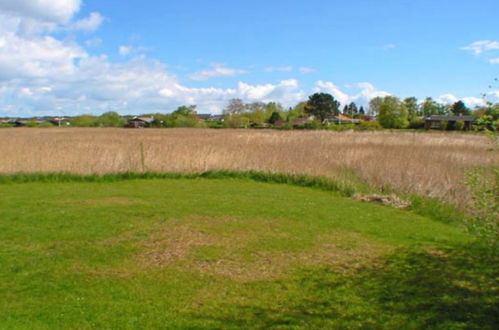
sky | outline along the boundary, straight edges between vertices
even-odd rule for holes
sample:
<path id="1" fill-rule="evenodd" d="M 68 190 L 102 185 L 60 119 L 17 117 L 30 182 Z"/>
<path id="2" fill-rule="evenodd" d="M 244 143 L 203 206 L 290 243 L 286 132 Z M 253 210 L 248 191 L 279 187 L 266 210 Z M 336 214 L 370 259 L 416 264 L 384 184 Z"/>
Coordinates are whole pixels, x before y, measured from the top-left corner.
<path id="1" fill-rule="evenodd" d="M 354 102 L 365 105 L 372 97 L 392 95 L 402 98 L 414 96 L 421 100 L 429 96 L 443 103 L 453 103 L 460 99 L 470 107 L 480 106 L 486 100 L 499 101 L 499 84 L 493 80 L 499 76 L 499 27 L 497 20 L 499 1 L 495 0 L 341 0 L 210 0 L 0 0 L 0 116 L 20 117 L 50 115 L 100 114 L 107 111 L 116 111 L 122 114 L 169 113 L 181 105 L 197 105 L 198 113 L 220 113 L 231 98 L 240 98 L 247 102 L 279 102 L 286 107 L 292 106 L 316 92 L 330 93 L 343 104 Z"/>

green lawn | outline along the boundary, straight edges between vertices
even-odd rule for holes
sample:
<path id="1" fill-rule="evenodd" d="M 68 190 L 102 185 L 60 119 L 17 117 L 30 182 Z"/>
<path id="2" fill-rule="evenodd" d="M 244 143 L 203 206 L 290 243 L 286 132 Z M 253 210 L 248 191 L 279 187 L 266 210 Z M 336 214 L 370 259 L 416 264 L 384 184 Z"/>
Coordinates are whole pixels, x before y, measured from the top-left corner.
<path id="1" fill-rule="evenodd" d="M 457 225 L 441 223 L 406 211 L 354 201 L 332 192 L 283 184 L 260 183 L 241 179 L 158 179 L 109 182 L 40 182 L 0 184 L 0 328 L 9 329 L 25 328 L 254 328 L 381 328 L 385 329 L 460 328 L 493 329 L 499 322 L 497 260 L 470 247 L 471 240 Z"/>

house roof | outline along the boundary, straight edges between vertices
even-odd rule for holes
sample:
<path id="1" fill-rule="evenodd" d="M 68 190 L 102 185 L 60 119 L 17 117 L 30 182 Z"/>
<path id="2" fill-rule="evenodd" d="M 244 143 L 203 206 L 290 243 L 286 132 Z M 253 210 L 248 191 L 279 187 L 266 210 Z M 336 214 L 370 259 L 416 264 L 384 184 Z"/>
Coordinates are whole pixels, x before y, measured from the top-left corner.
<path id="1" fill-rule="evenodd" d="M 152 123 L 154 120 L 154 118 L 150 117 L 134 117 L 128 120 L 131 121 L 140 121 L 148 123 Z"/>
<path id="2" fill-rule="evenodd" d="M 474 121 L 474 117 L 472 116 L 453 116 L 435 115 L 431 115 L 433 116 L 425 117 L 424 120 L 429 121 L 467 121 L 471 122 Z"/>

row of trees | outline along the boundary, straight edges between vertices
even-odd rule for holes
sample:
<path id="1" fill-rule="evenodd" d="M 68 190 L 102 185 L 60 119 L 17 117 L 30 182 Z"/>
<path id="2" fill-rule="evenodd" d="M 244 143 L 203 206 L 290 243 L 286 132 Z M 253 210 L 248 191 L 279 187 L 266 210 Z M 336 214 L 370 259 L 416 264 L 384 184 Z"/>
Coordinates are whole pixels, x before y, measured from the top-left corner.
<path id="1" fill-rule="evenodd" d="M 221 120 L 213 120 L 205 121 L 200 119 L 195 105 L 187 106 L 181 106 L 171 113 L 167 114 L 158 113 L 146 115 L 154 118 L 152 127 L 266 127 L 278 124 L 285 127 L 292 127 L 289 123 L 298 118 L 314 118 L 309 127 L 318 129 L 324 125 L 325 120 L 342 114 L 352 118 L 371 120 L 376 119 L 383 128 L 422 128 L 424 124 L 423 117 L 434 115 L 474 115 L 478 126 L 493 129 L 499 126 L 499 104 L 479 108 L 472 112 L 461 100 L 449 105 L 440 104 L 431 98 L 427 98 L 420 103 L 414 96 L 402 100 L 394 96 L 376 97 L 370 100 L 367 110 L 353 102 L 346 105 L 340 111 L 340 102 L 331 95 L 326 93 L 316 93 L 308 97 L 307 102 L 301 102 L 285 110 L 279 103 L 273 102 L 266 103 L 260 102 L 245 103 L 240 99 L 231 99 L 224 109 Z M 107 112 L 99 116 L 87 115 L 76 116 L 70 119 L 71 126 L 84 127 L 124 127 L 127 123 L 127 119 L 114 112 Z"/>

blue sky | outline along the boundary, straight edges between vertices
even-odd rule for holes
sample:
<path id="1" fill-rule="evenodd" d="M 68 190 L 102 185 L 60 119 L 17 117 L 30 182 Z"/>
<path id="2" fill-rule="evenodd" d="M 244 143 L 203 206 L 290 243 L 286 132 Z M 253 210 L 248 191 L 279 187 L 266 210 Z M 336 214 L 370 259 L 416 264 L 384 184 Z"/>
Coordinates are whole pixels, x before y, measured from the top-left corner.
<path id="1" fill-rule="evenodd" d="M 463 98 L 471 107 L 481 103 L 481 93 L 488 92 L 490 100 L 499 97 L 499 86 L 488 87 L 499 74 L 499 29 L 496 18 L 499 8 L 499 1 L 399 0 L 308 1 L 256 0 L 251 1 L 149 0 L 0 0 L 0 48 L 0 116 L 52 114 L 100 113 L 111 110 L 122 113 L 169 112 L 181 104 L 197 104 L 200 112 L 219 112 L 230 98 L 238 97 L 248 101 L 277 101 L 289 107 L 316 91 L 328 92 L 344 103 L 354 101 L 365 105 L 371 97 L 391 94 L 401 97 L 415 96 L 421 99 L 430 96 L 442 102 L 451 102 Z"/>

